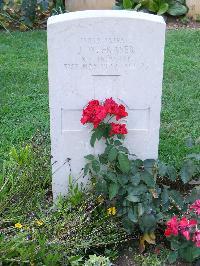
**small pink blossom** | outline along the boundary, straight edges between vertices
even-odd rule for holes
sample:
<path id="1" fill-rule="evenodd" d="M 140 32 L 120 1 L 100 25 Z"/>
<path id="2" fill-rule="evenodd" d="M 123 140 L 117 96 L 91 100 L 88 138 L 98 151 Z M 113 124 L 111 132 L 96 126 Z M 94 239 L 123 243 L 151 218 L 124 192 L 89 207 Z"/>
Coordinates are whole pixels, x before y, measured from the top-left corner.
<path id="1" fill-rule="evenodd" d="M 189 231 L 185 230 L 187 231 L 183 231 L 182 234 L 187 240 L 190 240 L 190 235 Z"/>
<path id="2" fill-rule="evenodd" d="M 200 199 L 196 200 L 190 207 L 190 210 L 194 210 L 194 212 L 198 215 L 200 215 Z"/>
<path id="3" fill-rule="evenodd" d="M 193 237 L 192 241 L 195 242 L 196 247 L 200 247 L 200 230 L 196 230 L 193 236 Z"/>

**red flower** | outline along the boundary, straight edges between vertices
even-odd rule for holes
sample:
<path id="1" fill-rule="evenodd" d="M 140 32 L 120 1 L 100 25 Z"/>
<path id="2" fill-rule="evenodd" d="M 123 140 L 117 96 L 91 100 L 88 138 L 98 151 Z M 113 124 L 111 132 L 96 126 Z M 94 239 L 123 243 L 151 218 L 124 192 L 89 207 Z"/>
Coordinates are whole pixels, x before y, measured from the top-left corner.
<path id="1" fill-rule="evenodd" d="M 164 234 L 168 237 L 168 236 L 173 235 L 177 236 L 178 234 L 178 221 L 176 216 L 172 217 L 167 223 L 167 229 L 166 229 Z"/>
<path id="2" fill-rule="evenodd" d="M 194 210 L 194 212 L 198 215 L 200 215 L 200 199 L 196 200 L 190 207 L 190 210 Z"/>
<path id="3" fill-rule="evenodd" d="M 105 119 L 107 115 L 112 115 L 116 116 L 116 120 L 118 120 L 122 118 L 122 117 L 126 117 L 128 114 L 125 109 L 124 105 L 119 105 L 111 98 L 108 99 L 107 98 L 102 106 L 98 100 L 91 100 L 83 111 L 81 122 L 82 124 L 91 123 L 93 124 L 94 128 L 97 128 L 101 122 Z M 112 134 L 127 134 L 127 130 L 123 124 L 122 126 L 118 126 L 118 128 L 114 127 L 114 131 L 112 131 Z M 116 132 L 118 133 L 114 133 L 114 132 Z"/>
<path id="4" fill-rule="evenodd" d="M 121 124 L 111 123 L 110 126 L 111 124 L 111 128 L 110 135 L 121 134 L 127 134 L 128 132 L 126 126 L 126 124 Z"/>
<path id="5" fill-rule="evenodd" d="M 125 109 L 125 106 L 121 104 L 119 105 L 111 98 L 108 99 L 107 98 L 104 104 L 104 106 L 108 114 L 113 115 L 115 115 L 117 121 L 122 118 L 128 116 L 128 114 Z"/>
<path id="6" fill-rule="evenodd" d="M 168 237 L 172 235 L 173 234 L 173 230 L 172 232 L 171 228 L 167 228 L 164 233 L 165 236 Z"/>
<path id="7" fill-rule="evenodd" d="M 196 247 L 200 247 L 200 230 L 196 230 L 193 236 L 193 237 L 192 241 L 195 242 Z"/>
<path id="8" fill-rule="evenodd" d="M 112 98 L 108 98 L 110 99 L 106 99 L 104 105 L 105 108 L 108 114 L 113 115 L 117 115 L 119 106 L 118 105 Z"/>
<path id="9" fill-rule="evenodd" d="M 81 123 L 84 124 L 89 123 L 93 123 L 94 127 L 95 128 L 99 127 L 98 126 L 103 120 L 106 116 L 107 114 L 105 108 L 101 105 L 100 104 L 98 100 L 93 100 L 89 102 L 87 106 L 83 111 L 83 114 L 81 119 Z"/>
<path id="10" fill-rule="evenodd" d="M 124 106 L 123 105 L 119 105 L 118 110 L 116 117 L 116 119 L 117 121 L 122 118 L 128 116 L 128 113 L 126 111 Z"/>

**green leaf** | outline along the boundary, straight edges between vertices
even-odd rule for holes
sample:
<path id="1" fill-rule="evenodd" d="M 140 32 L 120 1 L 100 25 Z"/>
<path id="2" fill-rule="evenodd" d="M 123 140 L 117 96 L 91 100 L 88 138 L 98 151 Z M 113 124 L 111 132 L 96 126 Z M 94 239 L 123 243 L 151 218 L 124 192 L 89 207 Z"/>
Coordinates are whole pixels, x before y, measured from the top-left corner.
<path id="1" fill-rule="evenodd" d="M 84 157 L 84 158 L 91 161 L 95 159 L 95 156 L 91 154 L 88 155 Z"/>
<path id="2" fill-rule="evenodd" d="M 123 196 L 125 195 L 127 191 L 125 191 L 127 190 L 121 187 L 118 192 L 118 195 Z"/>
<path id="3" fill-rule="evenodd" d="M 181 244 L 178 239 L 174 238 L 172 238 L 171 243 L 171 249 L 174 250 L 178 250 L 180 248 Z"/>
<path id="4" fill-rule="evenodd" d="M 195 246 L 191 246 L 187 245 L 186 247 L 179 250 L 180 257 L 186 261 L 187 262 L 193 262 L 197 259 L 200 258 L 200 248 Z M 198 266 L 198 263 L 197 264 Z"/>
<path id="5" fill-rule="evenodd" d="M 141 184 L 137 186 L 131 186 L 127 188 L 128 194 L 136 195 L 140 195 L 144 193 L 146 193 L 147 189 L 146 185 L 142 184 Z"/>
<path id="6" fill-rule="evenodd" d="M 120 185 L 124 187 L 124 185 L 126 185 L 128 183 L 129 179 L 126 175 L 118 175 L 117 179 L 120 184 Z"/>
<path id="7" fill-rule="evenodd" d="M 93 148 L 95 143 L 95 142 L 97 138 L 96 136 L 96 132 L 94 131 L 91 137 L 90 142 L 90 144 Z"/>
<path id="8" fill-rule="evenodd" d="M 192 162 L 194 161 L 189 160 L 187 161 L 185 161 L 183 166 L 180 172 L 181 179 L 183 182 L 185 184 L 189 182 L 194 174 L 196 170 L 196 167 L 194 163 Z"/>
<path id="9" fill-rule="evenodd" d="M 107 157 L 104 153 L 99 155 L 98 156 L 99 160 L 101 164 L 107 164 L 108 160 L 107 161 Z"/>
<path id="10" fill-rule="evenodd" d="M 137 167 L 138 168 L 143 167 L 143 161 L 139 159 L 137 159 L 133 161 L 136 168 Z"/>
<path id="11" fill-rule="evenodd" d="M 123 5 L 124 9 L 131 9 L 133 5 L 131 0 L 123 0 Z"/>
<path id="12" fill-rule="evenodd" d="M 127 218 L 129 217 L 127 217 L 123 219 L 122 222 L 123 225 L 127 233 L 129 234 L 133 233 L 134 229 L 135 229 L 134 226 L 133 222 L 132 222 Z"/>
<path id="13" fill-rule="evenodd" d="M 150 12 L 151 10 L 152 12 L 157 13 L 157 12 L 159 9 L 159 7 L 157 3 L 153 0 L 149 0 L 148 8 Z"/>
<path id="14" fill-rule="evenodd" d="M 95 160 L 93 160 L 92 163 L 92 168 L 96 173 L 100 171 L 100 165 L 99 161 Z"/>
<path id="15" fill-rule="evenodd" d="M 185 202 L 190 204 L 197 200 L 198 198 L 199 200 L 200 190 L 200 186 L 199 188 L 197 187 L 195 188 L 193 188 L 191 192 L 192 193 L 188 193 L 190 194 L 186 197 Z"/>
<path id="16" fill-rule="evenodd" d="M 109 187 L 109 199 L 112 200 L 117 194 L 119 189 L 119 185 L 116 183 L 111 183 Z"/>
<path id="17" fill-rule="evenodd" d="M 128 213 L 128 217 L 130 220 L 131 221 L 134 223 L 137 223 L 138 220 L 137 217 L 134 213 L 133 208 L 129 208 Z"/>
<path id="18" fill-rule="evenodd" d="M 153 168 L 155 165 L 155 160 L 153 159 L 148 159 L 144 160 L 144 169 L 150 173 L 151 175 L 153 172 Z"/>
<path id="19" fill-rule="evenodd" d="M 108 159 L 111 163 L 112 162 L 117 158 L 118 152 L 116 148 L 114 146 L 113 149 L 112 147 L 108 153 Z"/>
<path id="20" fill-rule="evenodd" d="M 87 163 L 84 168 L 84 176 L 86 176 L 87 175 L 89 171 L 90 165 L 91 164 Z"/>
<path id="21" fill-rule="evenodd" d="M 162 206 L 162 211 L 168 211 L 169 205 L 170 205 L 169 196 L 167 188 L 164 188 L 161 194 Z"/>
<path id="22" fill-rule="evenodd" d="M 126 147 L 122 146 L 119 146 L 118 149 L 120 151 L 127 154 L 129 153 L 129 151 Z"/>
<path id="23" fill-rule="evenodd" d="M 118 160 L 120 168 L 120 170 L 124 173 L 128 173 L 130 170 L 130 160 L 129 162 L 128 156 L 122 153 L 121 152 L 118 156 Z"/>
<path id="24" fill-rule="evenodd" d="M 140 183 L 141 177 L 140 178 L 140 173 L 136 173 L 135 175 L 130 177 L 130 180 L 133 185 L 136 186 Z"/>
<path id="25" fill-rule="evenodd" d="M 167 174 L 170 180 L 175 181 L 177 177 L 177 175 L 175 167 L 171 166 L 167 166 Z"/>
<path id="26" fill-rule="evenodd" d="M 169 201 L 169 197 L 168 190 L 165 188 L 164 188 L 162 193 L 161 196 L 162 201 L 163 205 L 167 204 Z"/>
<path id="27" fill-rule="evenodd" d="M 99 141 L 100 140 L 104 134 L 104 132 L 102 128 L 100 127 L 95 129 L 96 137 Z"/>
<path id="28" fill-rule="evenodd" d="M 127 196 L 127 200 L 131 202 L 135 202 L 133 203 L 138 202 L 140 201 L 140 198 L 137 196 L 131 195 L 131 194 Z"/>
<path id="29" fill-rule="evenodd" d="M 106 176 L 108 180 L 113 182 L 116 183 L 117 183 L 117 178 L 116 174 L 111 172 L 107 172 L 105 176 Z"/>
<path id="30" fill-rule="evenodd" d="M 138 203 L 138 215 L 139 217 L 143 215 L 144 213 L 144 208 L 142 204 L 143 203 Z"/>
<path id="31" fill-rule="evenodd" d="M 134 11 L 138 11 L 142 6 L 142 3 L 138 3 L 134 8 Z"/>
<path id="32" fill-rule="evenodd" d="M 166 13 L 169 8 L 169 5 L 166 3 L 161 3 L 161 6 L 160 4 L 159 9 L 157 13 L 158 15 L 162 15 L 162 14 Z"/>
<path id="33" fill-rule="evenodd" d="M 155 187 L 155 182 L 154 178 L 149 172 L 145 171 L 143 172 L 141 172 L 141 178 L 145 183 L 148 187 L 153 188 Z"/>
<path id="34" fill-rule="evenodd" d="M 169 263 L 171 264 L 175 263 L 178 257 L 178 252 L 177 251 L 174 251 L 170 252 L 170 253 L 167 259 L 168 259 Z"/>
<path id="35" fill-rule="evenodd" d="M 184 203 L 184 199 L 179 191 L 174 190 L 170 190 L 172 191 L 169 191 L 169 195 L 175 204 L 179 206 L 180 208 L 183 207 Z"/>
<path id="36" fill-rule="evenodd" d="M 119 146 L 123 144 L 122 143 L 120 140 L 115 140 L 114 143 L 115 146 Z"/>
<path id="37" fill-rule="evenodd" d="M 185 15 L 187 13 L 188 9 L 185 5 L 183 5 L 177 1 L 178 2 L 174 2 L 174 3 L 169 5 L 169 8 L 167 12 L 169 14 L 172 16 L 178 16 Z"/>
<path id="38" fill-rule="evenodd" d="M 97 193 L 102 194 L 100 193 L 107 194 L 108 190 L 107 183 L 104 179 L 99 179 L 96 184 L 96 189 Z"/>
<path id="39" fill-rule="evenodd" d="M 159 175 L 163 177 L 167 174 L 167 167 L 165 163 L 161 162 L 159 162 L 158 166 L 159 170 L 158 168 L 159 172 Z"/>
<path id="40" fill-rule="evenodd" d="M 152 214 L 144 214 L 140 219 L 139 223 L 140 225 L 141 230 L 146 233 L 151 232 L 153 232 L 156 226 L 156 219 L 154 215 Z"/>

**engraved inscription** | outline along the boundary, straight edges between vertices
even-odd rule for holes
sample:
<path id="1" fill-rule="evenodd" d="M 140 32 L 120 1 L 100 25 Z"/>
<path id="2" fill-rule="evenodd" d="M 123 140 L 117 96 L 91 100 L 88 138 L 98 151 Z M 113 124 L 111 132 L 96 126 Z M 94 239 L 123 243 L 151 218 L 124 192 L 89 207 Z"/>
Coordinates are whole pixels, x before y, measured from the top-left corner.
<path id="1" fill-rule="evenodd" d="M 64 63 L 66 70 L 70 71 L 77 70 L 110 70 L 108 69 L 116 70 L 120 70 L 121 68 L 134 69 L 135 67 L 135 51 L 133 43 L 123 38 L 113 37 L 108 37 L 101 38 L 103 37 L 81 37 L 79 42 L 80 44 L 75 52 L 74 62 L 68 62 Z"/>

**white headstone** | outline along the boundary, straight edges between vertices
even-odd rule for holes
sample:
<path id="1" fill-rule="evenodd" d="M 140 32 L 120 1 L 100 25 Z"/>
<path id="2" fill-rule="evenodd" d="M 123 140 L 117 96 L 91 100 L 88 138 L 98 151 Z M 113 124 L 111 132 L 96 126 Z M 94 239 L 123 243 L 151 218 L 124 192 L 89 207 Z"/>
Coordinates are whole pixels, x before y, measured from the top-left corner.
<path id="1" fill-rule="evenodd" d="M 87 126 L 83 126 L 80 122 L 83 107 L 92 99 L 104 100 L 109 97 L 113 97 L 117 101 L 126 105 L 129 115 L 127 119 L 128 130 L 127 145 L 130 151 L 142 159 L 151 158 L 157 158 L 158 152 L 162 86 L 165 33 L 165 23 L 162 17 L 148 14 L 130 11 L 99 11 L 84 11 L 64 14 L 50 17 L 48 21 L 48 58 L 49 80 L 50 116 L 51 130 L 51 143 L 53 174 L 53 187 L 54 199 L 60 194 L 67 194 L 68 178 L 70 172 L 75 179 L 79 178 L 81 170 L 85 164 L 84 156 L 94 152 L 89 143 L 90 138 L 89 134 L 90 130 Z"/>

